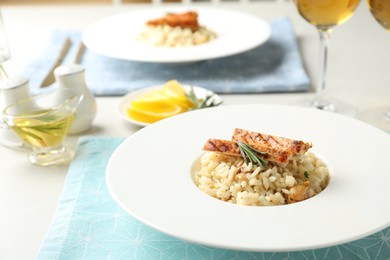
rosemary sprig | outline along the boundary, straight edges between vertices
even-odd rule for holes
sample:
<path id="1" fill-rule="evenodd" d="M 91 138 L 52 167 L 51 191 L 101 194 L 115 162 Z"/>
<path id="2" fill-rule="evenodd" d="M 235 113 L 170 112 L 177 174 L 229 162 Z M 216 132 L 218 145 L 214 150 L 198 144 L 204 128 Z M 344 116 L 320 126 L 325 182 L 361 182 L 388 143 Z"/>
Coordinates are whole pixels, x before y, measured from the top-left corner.
<path id="1" fill-rule="evenodd" d="M 193 86 L 190 86 L 190 90 L 187 92 L 186 93 L 187 98 L 194 104 L 194 106 L 193 110 L 198 109 L 217 106 L 221 104 L 222 102 L 223 101 L 216 103 L 216 101 L 214 100 L 215 94 L 213 93 L 207 93 L 206 97 L 204 98 L 198 98 L 194 90 Z"/>
<path id="2" fill-rule="evenodd" d="M 269 162 L 260 157 L 262 156 L 261 155 L 267 154 L 266 152 L 262 152 L 255 149 L 249 145 L 243 142 L 238 141 L 237 144 L 243 157 L 246 164 L 248 165 L 250 160 L 253 166 L 254 165 L 256 164 L 262 167 L 263 167 Z"/>

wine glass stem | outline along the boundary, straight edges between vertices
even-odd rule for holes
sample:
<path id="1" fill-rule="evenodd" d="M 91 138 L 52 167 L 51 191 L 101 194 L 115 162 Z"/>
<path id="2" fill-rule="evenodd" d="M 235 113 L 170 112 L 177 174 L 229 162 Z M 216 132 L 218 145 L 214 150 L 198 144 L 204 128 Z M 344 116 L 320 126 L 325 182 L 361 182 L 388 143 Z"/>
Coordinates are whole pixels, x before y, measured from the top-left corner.
<path id="1" fill-rule="evenodd" d="M 385 112 L 384 115 L 386 121 L 390 123 L 390 110 L 389 110 Z"/>
<path id="2" fill-rule="evenodd" d="M 0 82 L 3 81 L 7 80 L 9 77 L 2 63 L 0 63 Z"/>
<path id="3" fill-rule="evenodd" d="M 329 100 L 327 94 L 326 82 L 327 76 L 328 51 L 328 47 L 331 34 L 331 29 L 319 29 L 320 43 L 320 67 L 318 83 L 316 91 L 316 98 L 313 100 L 312 105 L 319 109 L 325 110 L 334 111 L 334 106 Z"/>

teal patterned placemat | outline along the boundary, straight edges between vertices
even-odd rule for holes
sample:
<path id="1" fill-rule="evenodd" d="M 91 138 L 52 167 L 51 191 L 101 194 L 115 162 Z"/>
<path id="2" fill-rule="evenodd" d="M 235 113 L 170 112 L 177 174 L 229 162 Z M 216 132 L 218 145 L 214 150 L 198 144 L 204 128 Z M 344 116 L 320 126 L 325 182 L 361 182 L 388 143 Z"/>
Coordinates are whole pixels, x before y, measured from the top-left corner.
<path id="1" fill-rule="evenodd" d="M 341 245 L 321 249 L 293 252 L 276 253 L 268 252 L 245 252 L 215 248 L 186 242 L 161 233 L 143 224 L 121 209 L 114 201 L 107 190 L 105 178 L 105 168 L 112 153 L 123 140 L 122 138 L 94 137 L 82 137 L 79 141 L 78 148 L 66 178 L 64 189 L 59 201 L 58 208 L 48 233 L 36 258 L 41 259 L 134 259 L 138 260 L 151 259 L 186 259 L 190 260 L 205 259 L 244 259 L 333 259 L 390 259 L 390 227 L 365 238 Z"/>

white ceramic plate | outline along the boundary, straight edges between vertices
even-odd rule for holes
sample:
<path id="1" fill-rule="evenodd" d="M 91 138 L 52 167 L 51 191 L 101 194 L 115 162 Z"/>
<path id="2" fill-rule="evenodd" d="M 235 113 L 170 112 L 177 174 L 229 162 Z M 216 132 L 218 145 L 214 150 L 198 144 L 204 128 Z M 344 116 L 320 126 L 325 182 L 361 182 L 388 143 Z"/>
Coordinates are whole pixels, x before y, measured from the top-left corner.
<path id="1" fill-rule="evenodd" d="M 320 248 L 351 241 L 369 235 L 390 225 L 390 190 L 388 186 L 390 182 L 390 165 L 387 160 L 390 153 L 390 136 L 386 133 L 362 122 L 336 114 L 303 107 L 268 105 L 240 105 L 238 106 L 223 106 L 186 113 L 159 122 L 143 129 L 125 140 L 114 153 L 109 162 L 107 169 L 107 180 L 110 192 L 118 203 L 128 212 L 144 223 L 164 233 L 192 242 L 223 248 L 253 251 L 288 251 Z M 209 196 L 198 189 L 193 182 L 191 175 L 193 164 L 202 153 L 201 149 L 208 138 L 229 139 L 235 127 L 313 142 L 313 151 L 325 160 L 330 168 L 331 179 L 327 188 L 315 197 L 299 203 L 282 206 L 264 207 L 241 206 L 224 202 Z"/>
<path id="2" fill-rule="evenodd" d="M 132 100 L 137 99 L 150 92 L 154 90 L 160 89 L 164 86 L 154 86 L 152 87 L 142 88 L 142 89 L 130 92 L 121 98 L 118 107 L 119 112 L 122 118 L 126 121 L 139 126 L 147 126 L 151 124 L 139 121 L 129 118 L 127 114 L 127 109 Z M 221 97 L 212 91 L 201 87 L 193 86 L 193 89 L 197 97 L 203 99 L 207 97 L 207 95 L 212 95 L 212 98 L 208 101 L 221 105 L 222 101 Z M 183 85 L 186 91 L 190 90 L 190 85 Z"/>
<path id="3" fill-rule="evenodd" d="M 222 57 L 235 54 L 246 51 L 262 44 L 269 38 L 271 31 L 269 24 L 261 18 L 248 14 L 229 10 L 195 7 L 163 7 L 161 8 L 153 8 L 107 17 L 92 24 L 85 29 L 82 37 L 85 44 L 91 50 L 106 56 L 127 60 L 162 63 L 173 63 L 190 62 Z M 164 47 L 153 47 L 137 41 L 137 35 L 142 31 L 147 20 L 154 19 L 163 16 L 168 12 L 182 12 L 195 9 L 199 15 L 199 23 L 211 29 L 217 33 L 218 37 L 214 40 L 207 43 L 191 47 L 174 48 Z"/>

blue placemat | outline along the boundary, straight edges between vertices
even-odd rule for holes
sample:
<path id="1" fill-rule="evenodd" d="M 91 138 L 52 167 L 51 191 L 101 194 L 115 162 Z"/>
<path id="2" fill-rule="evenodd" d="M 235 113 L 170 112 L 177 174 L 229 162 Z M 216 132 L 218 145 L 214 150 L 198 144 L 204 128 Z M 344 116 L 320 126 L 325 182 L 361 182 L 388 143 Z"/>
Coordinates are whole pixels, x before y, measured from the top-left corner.
<path id="1" fill-rule="evenodd" d="M 78 148 L 66 178 L 65 184 L 53 222 L 38 254 L 38 259 L 135 259 L 139 260 L 150 259 L 227 259 L 330 259 L 390 259 L 390 227 L 375 234 L 359 240 L 337 246 L 320 249 L 295 252 L 276 253 L 248 252 L 220 249 L 185 242 L 161 233 L 143 224 L 128 214 L 115 203 L 108 192 L 105 180 L 105 168 L 111 154 L 124 139 L 118 138 L 96 137 L 82 137 L 79 141 Z"/>
<path id="2" fill-rule="evenodd" d="M 130 91 L 149 86 L 159 85 L 171 79 L 176 79 L 184 83 L 204 87 L 219 93 L 246 93 L 308 91 L 310 82 L 304 68 L 291 21 L 286 16 L 271 21 L 272 35 L 266 43 L 256 48 L 246 52 L 228 57 L 181 65 L 160 64 L 128 61 L 115 59 L 103 56 L 86 49 L 80 63 L 86 68 L 86 82 L 92 92 L 97 96 L 114 95 L 124 95 Z M 33 95 L 42 91 L 39 87 L 43 81 L 45 76 L 55 62 L 56 56 L 59 52 L 66 37 L 70 37 L 73 43 L 71 48 L 64 60 L 63 64 L 73 63 L 81 37 L 80 32 L 58 30 L 52 33 L 48 46 L 21 74 L 30 79 L 30 85 Z"/>

